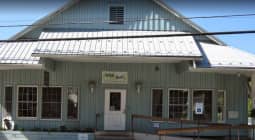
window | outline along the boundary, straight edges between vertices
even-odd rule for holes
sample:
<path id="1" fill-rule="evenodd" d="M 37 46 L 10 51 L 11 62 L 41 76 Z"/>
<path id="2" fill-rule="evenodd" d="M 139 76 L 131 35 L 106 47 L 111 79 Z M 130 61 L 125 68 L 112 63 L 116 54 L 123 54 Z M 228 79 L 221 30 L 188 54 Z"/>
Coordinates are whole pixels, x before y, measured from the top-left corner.
<path id="1" fill-rule="evenodd" d="M 212 119 L 212 91 L 208 90 L 195 90 L 193 93 L 193 118 L 194 120 L 211 121 Z M 203 114 L 199 114 L 199 115 L 195 113 L 195 104 L 198 103 L 202 103 L 204 108 L 203 110 Z"/>
<path id="2" fill-rule="evenodd" d="M 226 107 L 226 102 L 225 104 L 226 97 L 224 96 L 226 96 L 224 91 L 218 91 L 217 94 L 217 121 L 219 122 L 223 122 L 225 121 Z"/>
<path id="3" fill-rule="evenodd" d="M 188 91 L 186 90 L 169 90 L 169 118 L 172 119 L 188 119 Z"/>
<path id="4" fill-rule="evenodd" d="M 33 118 L 37 116 L 37 88 L 35 87 L 19 87 L 18 90 L 18 117 L 33 117 Z"/>
<path id="5" fill-rule="evenodd" d="M 110 111 L 120 111 L 121 109 L 121 93 L 119 92 L 111 92 L 110 95 Z"/>
<path id="6" fill-rule="evenodd" d="M 78 88 L 68 88 L 68 92 L 67 90 L 68 96 L 68 107 L 67 114 L 67 118 L 71 120 L 77 120 L 78 118 L 78 110 L 79 112 L 78 106 L 79 108 L 78 99 Z"/>
<path id="7" fill-rule="evenodd" d="M 162 112 L 163 96 L 163 90 L 161 89 L 152 89 L 152 116 L 157 117 L 162 117 Z"/>
<path id="8" fill-rule="evenodd" d="M 44 87 L 42 91 L 42 119 L 60 119 L 61 117 L 61 109 L 62 93 L 62 89 L 59 87 Z"/>
<path id="9" fill-rule="evenodd" d="M 5 106 L 6 116 L 12 116 L 12 102 L 13 92 L 13 88 L 11 87 L 5 87 Z"/>
<path id="10" fill-rule="evenodd" d="M 124 7 L 120 6 L 112 6 L 114 7 L 110 7 L 110 22 L 111 20 L 110 24 L 123 24 L 124 22 Z"/>

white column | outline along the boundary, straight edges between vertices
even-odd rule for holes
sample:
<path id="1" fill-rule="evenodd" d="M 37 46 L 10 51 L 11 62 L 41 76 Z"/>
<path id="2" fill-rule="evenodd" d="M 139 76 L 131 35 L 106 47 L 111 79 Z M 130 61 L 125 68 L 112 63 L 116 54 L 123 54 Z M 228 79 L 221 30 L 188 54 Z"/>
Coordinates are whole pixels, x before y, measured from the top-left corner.
<path id="1" fill-rule="evenodd" d="M 251 80 L 251 94 L 253 105 L 253 109 L 255 109 L 255 74 L 253 74 L 251 78 L 252 82 Z"/>

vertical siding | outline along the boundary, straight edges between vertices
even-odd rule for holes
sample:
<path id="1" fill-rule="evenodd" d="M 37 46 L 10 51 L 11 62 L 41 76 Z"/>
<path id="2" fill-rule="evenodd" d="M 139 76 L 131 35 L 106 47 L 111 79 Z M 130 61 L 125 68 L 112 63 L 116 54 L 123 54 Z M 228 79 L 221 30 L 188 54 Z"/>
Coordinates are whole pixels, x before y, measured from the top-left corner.
<path id="1" fill-rule="evenodd" d="M 71 86 L 80 87 L 80 121 L 68 121 L 66 117 L 66 88 L 63 89 L 64 95 L 63 111 L 62 113 L 63 117 L 61 121 L 31 120 L 24 121 L 15 119 L 18 127 L 30 129 L 39 127 L 42 128 L 58 128 L 62 125 L 65 125 L 69 128 L 95 128 L 95 118 L 96 113 L 100 113 L 101 115 L 99 119 L 99 128 L 103 130 L 104 95 L 104 90 L 108 88 L 127 89 L 127 104 L 126 108 L 127 114 L 127 129 L 130 129 L 131 114 L 138 114 L 151 115 L 151 88 L 162 88 L 164 92 L 163 111 L 163 116 L 168 118 L 168 88 L 184 88 L 192 90 L 195 89 L 203 89 L 226 90 L 227 94 L 227 110 L 239 111 L 239 118 L 235 120 L 226 120 L 230 123 L 247 123 L 247 83 L 245 78 L 234 75 L 228 75 L 212 73 L 193 73 L 189 72 L 181 73 L 177 72 L 174 64 L 122 64 L 100 63 L 78 63 L 56 62 L 56 71 L 50 73 L 50 85 L 54 85 L 66 87 Z M 11 71 L 0 71 L 1 79 L 0 85 L 2 90 L 5 83 L 12 84 L 14 87 L 15 97 L 14 101 L 16 102 L 16 94 L 17 90 L 16 86 L 21 85 L 37 85 L 42 86 L 42 71 L 38 70 L 15 70 Z M 102 71 L 128 71 L 129 81 L 128 85 L 102 85 L 101 80 Z M 149 131 L 154 131 L 151 128 L 151 122 L 138 120 L 137 123 L 136 130 L 143 131 L 150 129 Z M 90 93 L 88 86 L 89 80 L 96 80 L 97 82 L 96 88 L 94 93 Z M 135 89 L 135 81 L 142 81 L 142 91 L 138 94 Z M 155 71 L 155 66 L 159 66 L 159 71 Z M 41 100 L 41 90 L 39 90 L 39 96 Z M 214 113 L 214 121 L 216 121 L 216 116 Z"/>
<path id="2" fill-rule="evenodd" d="M 197 33 L 197 31 L 189 25 L 185 23 L 180 19 L 176 17 L 155 3 L 151 0 L 124 0 L 120 1 L 108 0 L 85 0 L 80 2 L 72 7 L 49 20 L 49 21 L 46 25 L 35 30 L 24 36 L 24 38 L 37 38 L 40 34 L 43 29 L 60 29 L 73 30 L 75 29 L 79 31 L 84 30 L 140 30 L 163 31 L 177 31 Z M 125 8 L 124 13 L 124 18 L 130 22 L 126 22 L 122 25 L 105 23 L 104 21 L 109 21 L 109 7 L 113 5 L 121 5 Z M 208 41 L 207 37 L 197 37 L 203 39 Z M 149 19 L 161 19 L 159 20 L 147 20 Z M 69 24 L 71 23 L 83 23 L 81 24 Z M 89 22 L 92 22 L 92 24 L 85 24 Z M 143 21 L 139 21 L 140 18 Z"/>

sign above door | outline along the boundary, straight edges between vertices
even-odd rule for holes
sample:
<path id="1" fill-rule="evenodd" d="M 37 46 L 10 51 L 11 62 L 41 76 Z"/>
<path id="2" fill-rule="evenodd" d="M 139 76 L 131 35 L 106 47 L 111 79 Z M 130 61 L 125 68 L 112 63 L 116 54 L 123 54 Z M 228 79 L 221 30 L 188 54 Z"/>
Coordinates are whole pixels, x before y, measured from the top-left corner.
<path id="1" fill-rule="evenodd" d="M 102 84 L 128 84 L 128 72 L 117 72 L 107 71 L 103 71 L 102 74 Z"/>

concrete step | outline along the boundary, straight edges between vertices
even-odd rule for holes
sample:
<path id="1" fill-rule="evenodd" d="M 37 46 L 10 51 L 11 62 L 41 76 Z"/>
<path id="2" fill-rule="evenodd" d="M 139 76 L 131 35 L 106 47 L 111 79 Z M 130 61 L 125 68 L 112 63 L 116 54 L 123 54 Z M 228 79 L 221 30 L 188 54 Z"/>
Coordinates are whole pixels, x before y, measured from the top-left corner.
<path id="1" fill-rule="evenodd" d="M 95 139 L 98 140 L 135 140 L 133 136 L 132 137 L 132 133 L 124 131 L 99 131 L 101 132 L 96 132 L 95 135 Z"/>

